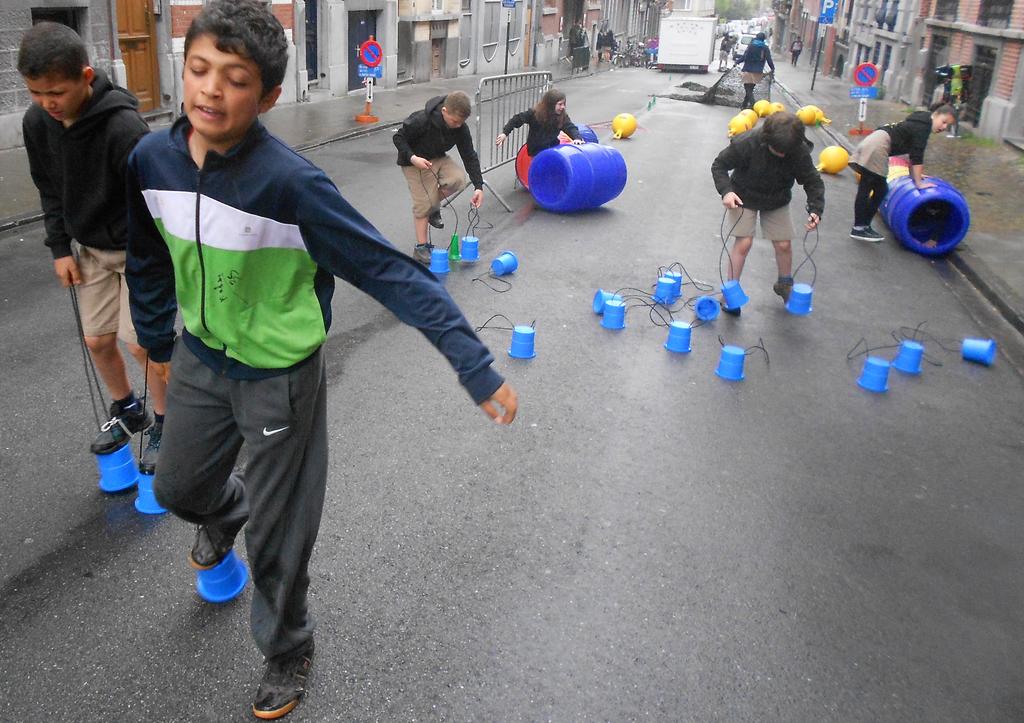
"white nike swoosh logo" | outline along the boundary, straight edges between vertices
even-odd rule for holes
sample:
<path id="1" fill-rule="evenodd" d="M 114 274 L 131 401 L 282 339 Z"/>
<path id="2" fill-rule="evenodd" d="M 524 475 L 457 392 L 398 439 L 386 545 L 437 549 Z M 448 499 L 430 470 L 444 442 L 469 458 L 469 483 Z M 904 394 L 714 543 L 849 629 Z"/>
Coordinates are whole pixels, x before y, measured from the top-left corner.
<path id="1" fill-rule="evenodd" d="M 268 430 L 265 426 L 263 429 L 263 436 L 270 436 L 276 434 L 280 432 L 288 429 L 288 425 L 274 430 Z"/>

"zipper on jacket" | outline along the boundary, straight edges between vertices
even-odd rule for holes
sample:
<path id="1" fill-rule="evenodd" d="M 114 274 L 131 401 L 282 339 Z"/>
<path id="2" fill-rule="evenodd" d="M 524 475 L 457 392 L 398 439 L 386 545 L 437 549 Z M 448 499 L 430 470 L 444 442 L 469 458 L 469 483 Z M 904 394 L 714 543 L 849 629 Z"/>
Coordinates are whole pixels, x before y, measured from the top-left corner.
<path id="1" fill-rule="evenodd" d="M 196 202 L 195 207 L 195 233 L 197 252 L 200 270 L 200 314 L 201 324 L 207 333 L 212 333 L 207 324 L 205 312 L 206 281 L 204 257 L 203 255 L 200 231 L 200 209 L 202 170 L 197 168 Z"/>

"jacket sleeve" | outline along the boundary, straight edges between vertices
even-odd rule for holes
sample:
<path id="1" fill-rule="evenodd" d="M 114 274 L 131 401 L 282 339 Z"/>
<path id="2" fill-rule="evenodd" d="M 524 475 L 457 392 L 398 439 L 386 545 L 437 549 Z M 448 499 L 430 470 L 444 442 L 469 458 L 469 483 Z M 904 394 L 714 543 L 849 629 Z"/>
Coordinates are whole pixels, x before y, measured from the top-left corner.
<path id="1" fill-rule="evenodd" d="M 910 134 L 910 146 L 908 152 L 910 166 L 923 164 L 926 147 L 929 139 L 931 129 L 930 125 L 915 124 L 912 127 Z"/>
<path id="2" fill-rule="evenodd" d="M 411 165 L 411 158 L 415 153 L 412 146 L 417 143 L 422 136 L 426 127 L 426 114 L 420 110 L 406 118 L 401 127 L 393 136 L 393 141 L 398 151 L 398 164 L 403 165 Z"/>
<path id="3" fill-rule="evenodd" d="M 129 306 L 139 345 L 148 350 L 153 361 L 165 362 L 170 360 L 175 336 L 174 324 L 177 311 L 173 265 L 166 243 L 158 231 L 139 187 L 135 167 L 134 156 L 130 156 L 126 176 L 126 188 L 128 215 L 128 238 L 126 260 L 126 278 L 129 290 Z"/>
<path id="4" fill-rule="evenodd" d="M 60 191 L 54 184 L 48 169 L 50 164 L 58 162 L 48 157 L 48 144 L 44 127 L 39 133 L 33 132 L 32 124 L 29 117 L 31 113 L 26 113 L 23 123 L 23 135 L 29 162 L 30 174 L 39 194 L 44 217 L 44 225 L 46 232 L 45 244 L 49 248 L 54 259 L 70 256 L 72 239 L 65 226 L 63 212 L 63 203 Z"/>
<path id="5" fill-rule="evenodd" d="M 815 167 L 811 155 L 805 152 L 799 154 L 795 170 L 795 176 L 797 181 L 804 189 L 807 199 L 807 212 L 817 214 L 820 219 L 823 215 L 825 200 L 825 189 L 820 174 Z"/>
<path id="6" fill-rule="evenodd" d="M 436 277 L 408 256 L 398 251 L 342 197 L 332 182 L 318 169 L 310 167 L 308 172 L 300 173 L 289 187 L 302 237 L 313 260 L 321 267 L 377 300 L 405 323 L 415 327 L 444 355 L 457 374 L 460 382 L 476 403 L 487 400 L 505 380 L 490 367 L 494 359 Z"/>
<path id="7" fill-rule="evenodd" d="M 457 147 L 461 158 L 474 188 L 479 189 L 483 189 L 483 181 L 479 158 L 473 146 L 472 135 L 468 127 L 464 124 L 460 129 L 457 142 Z"/>
<path id="8" fill-rule="evenodd" d="M 125 110 L 119 115 L 117 124 L 112 123 L 108 127 L 111 131 L 108 138 L 108 147 L 110 151 L 111 168 L 120 177 L 126 177 L 129 156 L 140 139 L 149 132 L 149 128 L 144 119 L 134 110 Z"/>
<path id="9" fill-rule="evenodd" d="M 529 123 L 534 116 L 532 108 L 516 114 L 504 125 L 502 132 L 506 135 L 510 134 L 515 129 Z"/>
<path id="10" fill-rule="evenodd" d="M 566 116 L 564 125 L 563 125 L 562 129 L 571 139 L 576 140 L 580 139 L 581 137 L 578 127 L 574 124 L 568 116 Z"/>
<path id="11" fill-rule="evenodd" d="M 767 64 L 771 69 L 773 73 L 775 70 L 775 66 L 771 54 L 770 50 L 766 46 L 765 51 L 765 60 Z"/>
<path id="12" fill-rule="evenodd" d="M 724 197 L 728 192 L 733 191 L 729 172 L 740 165 L 742 161 L 742 155 L 736 142 L 731 144 L 721 151 L 713 162 L 711 168 L 713 180 L 719 195 Z"/>

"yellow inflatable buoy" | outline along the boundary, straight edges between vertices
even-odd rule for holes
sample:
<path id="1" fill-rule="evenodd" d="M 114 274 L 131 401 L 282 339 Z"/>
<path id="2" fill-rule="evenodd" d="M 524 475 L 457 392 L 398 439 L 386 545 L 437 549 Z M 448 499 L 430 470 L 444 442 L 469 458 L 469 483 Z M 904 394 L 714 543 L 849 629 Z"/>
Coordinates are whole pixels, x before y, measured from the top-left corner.
<path id="1" fill-rule="evenodd" d="M 817 121 L 817 117 L 821 110 L 815 106 L 808 105 L 802 107 L 796 111 L 796 115 L 804 124 L 809 126 L 814 125 Z"/>
<path id="2" fill-rule="evenodd" d="M 771 115 L 775 113 L 785 111 L 785 106 L 780 102 L 773 102 L 769 104 L 769 108 L 766 115 Z"/>
<path id="3" fill-rule="evenodd" d="M 838 174 L 847 167 L 849 160 L 849 155 L 845 148 L 835 145 L 826 147 L 822 150 L 819 156 L 819 162 L 817 169 L 829 174 Z"/>
<path id="4" fill-rule="evenodd" d="M 754 125 L 755 127 L 759 119 L 758 113 L 751 109 L 744 109 L 739 112 L 738 115 L 748 118 L 751 129 Z"/>
<path id="5" fill-rule="evenodd" d="M 754 103 L 753 110 L 760 117 L 765 117 L 771 113 L 770 109 L 772 105 L 769 101 L 762 99 Z"/>
<path id="6" fill-rule="evenodd" d="M 831 120 L 826 117 L 825 116 L 824 112 L 817 108 L 816 110 L 815 122 L 820 125 L 826 125 L 831 123 Z"/>
<path id="7" fill-rule="evenodd" d="M 630 137 L 637 129 L 637 120 L 632 114 L 626 113 L 621 113 L 613 118 L 611 126 L 613 133 L 613 138 L 618 139 Z"/>
<path id="8" fill-rule="evenodd" d="M 736 115 L 728 122 L 728 137 L 732 138 L 751 129 L 752 125 L 747 117 L 743 115 Z"/>

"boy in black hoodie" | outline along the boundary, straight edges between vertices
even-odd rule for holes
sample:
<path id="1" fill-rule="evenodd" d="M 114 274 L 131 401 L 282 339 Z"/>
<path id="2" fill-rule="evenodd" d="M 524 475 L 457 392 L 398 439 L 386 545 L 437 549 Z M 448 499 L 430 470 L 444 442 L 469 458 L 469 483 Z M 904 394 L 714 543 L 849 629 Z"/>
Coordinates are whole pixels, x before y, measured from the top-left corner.
<path id="1" fill-rule="evenodd" d="M 23 134 L 32 177 L 41 197 L 47 245 L 52 253 L 56 275 L 64 287 L 76 287 L 84 339 L 94 363 L 113 400 L 109 419 L 90 448 L 94 454 L 107 454 L 125 445 L 133 434 L 148 428 L 148 442 L 139 465 L 144 473 L 154 474 L 161 438 L 166 385 L 155 372 L 148 373 L 148 388 L 156 422 L 132 389 L 117 342 L 118 336 L 144 369 L 147 355 L 137 342 L 128 307 L 128 293 L 124 275 L 127 223 L 125 176 L 128 154 L 149 128 L 136 109 L 137 101 L 129 92 L 112 84 L 103 72 L 92 68 L 83 41 L 69 26 L 43 21 L 25 33 L 19 48 L 18 69 L 34 102 L 23 118 Z"/>
<path id="2" fill-rule="evenodd" d="M 456 146 L 475 190 L 469 203 L 475 208 L 479 208 L 483 199 L 483 182 L 478 155 L 474 149 L 471 132 L 465 123 L 471 112 L 471 106 L 468 96 L 459 90 L 445 96 L 434 97 L 427 102 L 424 109 L 410 115 L 392 138 L 399 152 L 397 163 L 401 166 L 409 187 L 413 202 L 413 220 L 417 239 L 413 256 L 422 263 L 429 264 L 432 247 L 428 237 L 428 223 L 438 229 L 444 227 L 440 212 L 440 200 L 459 192 L 466 184 L 465 175 L 445 153 Z"/>

